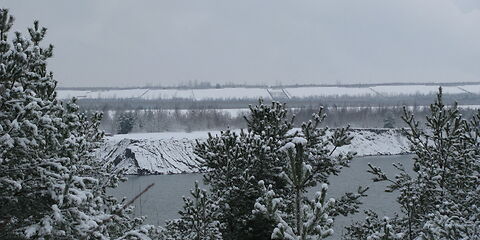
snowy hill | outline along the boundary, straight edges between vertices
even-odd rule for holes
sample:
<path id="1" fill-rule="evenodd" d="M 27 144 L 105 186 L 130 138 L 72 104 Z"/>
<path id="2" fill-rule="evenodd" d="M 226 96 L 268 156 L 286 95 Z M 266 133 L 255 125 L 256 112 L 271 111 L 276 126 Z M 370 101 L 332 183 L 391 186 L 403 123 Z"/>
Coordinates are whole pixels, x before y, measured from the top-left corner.
<path id="1" fill-rule="evenodd" d="M 160 100 L 183 99 L 194 100 L 198 101 L 203 100 L 220 100 L 243 99 L 256 99 L 260 98 L 267 99 L 301 98 L 332 97 L 347 96 L 354 97 L 377 96 L 391 97 L 395 96 L 424 95 L 435 94 L 438 90 L 439 85 L 435 84 L 417 84 L 413 85 L 403 84 L 401 85 L 351 86 L 321 86 L 273 88 L 248 87 L 200 89 L 156 89 L 144 88 L 128 89 L 92 90 L 75 90 L 61 89 L 57 90 L 58 97 L 62 99 L 68 99 L 74 97 L 81 99 L 125 99 Z M 480 83 L 454 85 L 446 84 L 442 85 L 444 94 L 467 94 L 480 95 Z"/>
<path id="2" fill-rule="evenodd" d="M 108 162 L 113 162 L 117 168 L 123 168 L 127 169 L 127 174 L 137 174 L 141 175 L 150 174 L 173 174 L 198 172 L 199 158 L 193 152 L 196 140 L 201 141 L 207 137 L 207 132 L 201 132 L 185 133 L 158 133 L 136 134 L 117 135 L 106 139 L 105 143 L 98 151 L 98 157 Z M 343 147 L 338 149 L 338 153 L 352 151 L 357 152 L 357 156 L 382 155 L 390 155 L 407 153 L 409 148 L 407 139 L 403 136 L 399 130 L 383 129 L 353 129 L 352 134 L 354 138 L 350 146 Z M 214 132 L 211 134 L 218 134 L 218 132 Z"/>

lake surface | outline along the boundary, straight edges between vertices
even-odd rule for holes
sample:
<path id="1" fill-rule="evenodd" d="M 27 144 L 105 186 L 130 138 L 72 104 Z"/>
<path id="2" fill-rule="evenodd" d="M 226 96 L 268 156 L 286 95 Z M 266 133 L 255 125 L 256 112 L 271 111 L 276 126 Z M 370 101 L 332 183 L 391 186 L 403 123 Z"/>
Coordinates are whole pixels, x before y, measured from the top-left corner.
<path id="1" fill-rule="evenodd" d="M 352 216 L 344 217 L 337 217 L 335 220 L 335 239 L 339 239 L 343 231 L 344 226 L 350 225 L 354 221 L 362 220 L 364 217 L 363 210 L 369 209 L 373 209 L 381 216 L 390 216 L 399 209 L 395 202 L 396 194 L 383 192 L 387 183 L 373 183 L 371 174 L 367 173 L 369 162 L 376 166 L 381 167 L 387 175 L 392 176 L 398 171 L 391 164 L 397 162 L 401 163 L 409 170 L 412 165 L 412 155 L 396 155 L 392 156 L 379 156 L 361 157 L 353 159 L 350 168 L 344 168 L 339 176 L 335 176 L 331 178 L 328 193 L 330 197 L 338 197 L 342 195 L 346 192 L 355 192 L 359 186 L 369 186 L 368 197 L 364 198 L 360 213 Z M 132 198 L 150 184 L 155 182 L 155 186 L 143 195 L 134 203 L 135 207 L 135 215 L 140 216 L 147 216 L 147 222 L 151 224 L 160 225 L 164 225 L 165 220 L 176 218 L 179 216 L 178 211 L 183 205 L 182 196 L 190 196 L 190 189 L 194 187 L 194 182 L 198 181 L 202 187 L 202 174 L 178 174 L 175 175 L 129 176 L 127 182 L 121 183 L 119 187 L 113 190 L 113 194 L 119 198 L 126 197 L 128 200 Z M 309 191 L 313 194 L 319 188 Z"/>

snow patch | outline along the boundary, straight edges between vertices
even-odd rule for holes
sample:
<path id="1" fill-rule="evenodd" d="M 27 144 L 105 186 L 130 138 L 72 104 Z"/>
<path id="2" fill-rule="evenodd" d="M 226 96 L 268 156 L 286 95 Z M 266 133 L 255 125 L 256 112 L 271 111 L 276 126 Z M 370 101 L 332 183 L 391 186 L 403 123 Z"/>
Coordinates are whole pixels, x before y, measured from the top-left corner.
<path id="1" fill-rule="evenodd" d="M 305 145 L 307 144 L 307 140 L 305 138 L 301 137 L 294 137 L 291 142 L 297 145 L 297 144 L 300 145 Z"/>

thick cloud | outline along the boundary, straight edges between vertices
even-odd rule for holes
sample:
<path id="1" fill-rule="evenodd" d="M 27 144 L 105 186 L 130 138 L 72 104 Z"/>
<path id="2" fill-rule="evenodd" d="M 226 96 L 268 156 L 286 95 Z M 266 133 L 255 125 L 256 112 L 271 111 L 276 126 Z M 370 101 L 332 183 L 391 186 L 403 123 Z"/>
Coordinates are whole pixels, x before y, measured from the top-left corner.
<path id="1" fill-rule="evenodd" d="M 56 46 L 56 55 L 51 67 L 62 86 L 115 86 L 172 85 L 193 80 L 223 83 L 227 82 L 256 84 L 299 83 L 425 82 L 480 81 L 479 61 L 480 57 L 480 7 L 477 0 L 407 0 L 397 1 L 375 0 L 306 0 L 302 1 L 286 0 L 252 0 L 232 1 L 216 0 L 134 1 L 102 0 L 66 1 L 62 0 L 32 1 L 3 0 L 2 6 L 10 9 L 17 19 L 16 29 L 24 30 L 35 17 L 49 28 L 48 40 Z"/>

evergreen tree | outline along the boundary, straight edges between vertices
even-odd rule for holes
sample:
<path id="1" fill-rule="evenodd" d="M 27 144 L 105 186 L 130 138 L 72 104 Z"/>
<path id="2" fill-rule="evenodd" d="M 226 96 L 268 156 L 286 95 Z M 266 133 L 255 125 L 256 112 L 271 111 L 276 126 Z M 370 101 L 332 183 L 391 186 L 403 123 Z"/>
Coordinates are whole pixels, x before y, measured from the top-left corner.
<path id="1" fill-rule="evenodd" d="M 195 182 L 195 188 L 191 192 L 192 198 L 183 197 L 184 203 L 183 210 L 179 212 L 181 218 L 173 220 L 167 221 L 165 229 L 163 233 L 166 240 L 221 240 L 222 236 L 220 232 L 220 224 L 218 220 L 218 215 L 217 206 L 208 195 L 206 191 L 198 187 L 198 182 Z"/>
<path id="2" fill-rule="evenodd" d="M 135 115 L 131 112 L 121 112 L 117 118 L 118 129 L 117 133 L 120 134 L 126 134 L 130 132 L 133 128 L 135 123 Z"/>
<path id="3" fill-rule="evenodd" d="M 132 219 L 128 213 L 132 210 L 106 193 L 107 188 L 116 186 L 122 176 L 115 174 L 111 174 L 108 168 L 103 167 L 102 162 L 95 160 L 92 152 L 98 145 L 103 135 L 98 129 L 101 114 L 95 114 L 90 118 L 78 111 L 78 107 L 74 101 L 63 103 L 57 100 L 55 91 L 56 83 L 51 72 L 47 71 L 47 61 L 52 55 L 53 46 L 42 47 L 41 43 L 47 31 L 35 21 L 33 27 L 28 29 L 29 38 L 24 38 L 19 32 L 15 33 L 12 43 L 8 43 L 8 34 L 13 24 L 14 18 L 8 14 L 8 10 L 0 8 L 0 201 L 0 239 L 22 239 L 26 238 L 43 239 L 107 239 L 111 238 L 124 239 L 138 239 L 146 236 L 154 228 L 150 226 L 141 226 L 142 218 Z"/>
<path id="4" fill-rule="evenodd" d="M 258 198 L 256 203 L 254 212 L 266 214 L 271 218 L 275 219 L 277 225 L 271 236 L 272 239 L 298 240 L 319 239 L 324 238 L 334 233 L 331 227 L 334 221 L 329 217 L 329 213 L 333 208 L 335 201 L 334 199 L 326 200 L 327 184 L 322 185 L 322 190 L 315 196 L 314 200 L 307 199 L 304 195 L 308 186 L 316 185 L 313 177 L 312 166 L 306 163 L 307 156 L 305 151 L 306 139 L 297 137 L 285 145 L 281 150 L 285 152 L 288 160 L 286 171 L 281 174 L 294 196 L 291 203 L 280 197 L 275 197 L 276 195 L 271 185 L 268 191 L 265 187 L 264 182 L 260 180 L 259 184 L 264 193 L 263 197 Z"/>
<path id="5" fill-rule="evenodd" d="M 367 189 L 360 188 L 356 194 L 351 193 L 342 197 L 337 204 L 334 199 L 326 200 L 327 184 L 322 184 L 322 189 L 318 192 L 313 200 L 309 200 L 305 195 L 307 191 L 310 187 L 316 186 L 319 180 L 326 180 L 327 175 L 322 172 L 316 172 L 315 167 L 309 164 L 318 162 L 313 159 L 318 148 L 318 138 L 312 136 L 318 129 L 310 123 L 302 125 L 302 132 L 288 142 L 278 151 L 283 152 L 283 159 L 288 160 L 284 170 L 280 175 L 286 181 L 289 194 L 285 198 L 280 196 L 273 198 L 275 194 L 274 190 L 266 191 L 263 181 L 259 181 L 264 193 L 263 197 L 258 198 L 255 207 L 257 212 L 265 213 L 278 224 L 271 236 L 272 239 L 296 239 L 301 240 L 326 238 L 334 233 L 331 227 L 333 223 L 333 217 L 342 214 L 346 215 L 350 213 L 354 213 L 360 203 L 359 198 L 363 196 Z M 349 141 L 349 137 L 345 136 L 345 141 Z"/>
<path id="6" fill-rule="evenodd" d="M 269 239 L 275 224 L 275 220 L 260 214 L 252 214 L 253 207 L 257 199 L 263 194 L 258 184 L 261 179 L 267 186 L 272 185 L 274 192 L 287 201 L 293 201 L 291 191 L 285 178 L 280 175 L 288 164 L 280 149 L 299 134 L 299 130 L 294 128 L 294 117 L 289 117 L 287 107 L 283 104 L 274 102 L 270 105 L 264 104 L 261 100 L 257 106 L 250 106 L 250 115 L 246 117 L 247 129 L 238 133 L 230 131 L 224 131 L 218 136 L 210 135 L 206 142 L 198 143 L 195 150 L 196 154 L 204 160 L 203 167 L 208 170 L 204 176 L 204 180 L 218 200 L 219 204 L 220 219 L 223 225 L 222 234 L 225 239 Z M 325 116 L 322 111 L 314 115 L 313 120 L 302 125 L 303 137 L 308 140 L 307 149 L 310 156 L 307 160 L 312 169 L 312 186 L 319 182 L 328 183 L 328 177 L 333 174 L 338 174 L 342 166 L 347 166 L 354 154 L 350 153 L 345 155 L 339 154 L 334 157 L 333 152 L 339 147 L 349 144 L 351 139 L 347 134 L 348 128 L 331 130 L 318 127 Z M 339 214 L 348 214 L 357 210 L 355 206 L 359 204 L 358 199 L 363 193 L 354 193 L 343 196 L 338 202 Z"/>
<path id="7" fill-rule="evenodd" d="M 372 210 L 365 211 L 366 216 L 365 221 L 361 222 L 357 222 L 351 225 L 346 227 L 346 231 L 348 234 L 343 238 L 346 240 L 356 240 L 360 239 L 379 240 L 404 240 L 404 234 L 400 233 L 402 231 L 398 227 L 397 220 L 398 222 L 400 217 L 396 216 L 392 219 L 385 217 L 382 219 Z"/>
<path id="8" fill-rule="evenodd" d="M 205 143 L 198 143 L 204 149 L 196 148 L 197 154 L 201 153 L 205 160 L 204 167 L 209 170 L 204 175 L 204 182 L 210 186 L 210 190 L 213 192 L 219 203 L 219 209 L 221 221 L 223 223 L 222 234 L 225 239 L 248 239 L 248 236 L 256 234 L 248 231 L 248 226 L 250 222 L 252 206 L 259 194 L 257 185 L 253 182 L 256 179 L 252 172 L 262 171 L 262 165 L 268 165 L 272 163 L 268 162 L 261 162 L 256 156 L 261 156 L 270 157 L 272 151 L 267 147 L 262 147 L 264 142 L 250 134 L 243 131 L 238 134 L 231 131 L 224 131 L 217 137 L 210 136 Z M 263 221 L 255 220 L 259 229 L 263 228 L 265 224 Z M 275 167 L 266 168 L 276 172 Z"/>
<path id="9" fill-rule="evenodd" d="M 441 87 L 436 100 L 430 107 L 430 115 L 426 117 L 425 127 L 421 128 L 419 123 L 410 112 L 405 109 L 403 119 L 410 128 L 405 132 L 412 146 L 412 150 L 415 154 L 413 167 L 414 175 L 408 174 L 401 164 L 393 165 L 401 172 L 394 178 L 388 177 L 379 167 L 371 166 L 369 172 L 375 175 L 374 181 L 386 181 L 392 184 L 386 190 L 400 192 L 397 201 L 401 208 L 403 214 L 389 224 L 400 235 L 405 239 L 480 239 L 480 177 L 480 111 L 470 120 L 465 120 L 459 112 L 456 103 L 451 107 L 444 106 Z M 372 229 L 351 228 L 346 238 L 358 235 L 377 234 L 382 228 Z"/>

